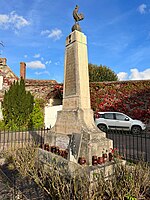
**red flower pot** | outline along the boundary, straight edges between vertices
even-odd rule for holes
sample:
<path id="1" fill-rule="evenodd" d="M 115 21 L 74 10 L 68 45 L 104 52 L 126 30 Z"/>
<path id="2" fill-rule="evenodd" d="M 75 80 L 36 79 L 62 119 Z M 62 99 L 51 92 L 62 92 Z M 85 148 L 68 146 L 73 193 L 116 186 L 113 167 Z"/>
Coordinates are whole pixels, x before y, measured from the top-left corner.
<path id="1" fill-rule="evenodd" d="M 68 155 L 68 150 L 64 150 L 64 158 L 67 159 Z"/>
<path id="2" fill-rule="evenodd" d="M 109 153 L 109 161 L 112 161 L 113 157 L 112 153 Z"/>
<path id="3" fill-rule="evenodd" d="M 44 144 L 44 150 L 49 151 L 49 144 L 45 143 L 47 144 Z"/>
<path id="4" fill-rule="evenodd" d="M 85 157 L 79 157 L 78 163 L 81 165 L 82 165 L 86 164 L 86 160 Z"/>
<path id="5" fill-rule="evenodd" d="M 55 152 L 58 156 L 59 154 L 59 147 L 55 147 Z"/>
<path id="6" fill-rule="evenodd" d="M 51 151 L 52 153 L 56 153 L 56 146 L 51 146 Z"/>
<path id="7" fill-rule="evenodd" d="M 97 156 L 92 156 L 92 165 L 97 165 L 98 164 L 97 160 Z"/>
<path id="8" fill-rule="evenodd" d="M 107 160 L 107 153 L 103 153 L 103 162 L 105 163 Z"/>
<path id="9" fill-rule="evenodd" d="M 100 163 L 100 165 L 103 164 L 103 157 L 98 157 L 97 161 L 99 165 Z"/>

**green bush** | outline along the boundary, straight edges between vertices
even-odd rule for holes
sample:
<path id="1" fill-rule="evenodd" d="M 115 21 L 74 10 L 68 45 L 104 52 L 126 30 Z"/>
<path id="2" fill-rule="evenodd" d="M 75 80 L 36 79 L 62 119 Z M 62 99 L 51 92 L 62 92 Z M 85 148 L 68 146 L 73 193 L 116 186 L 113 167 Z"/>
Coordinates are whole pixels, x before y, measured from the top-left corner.
<path id="1" fill-rule="evenodd" d="M 2 104 L 2 110 L 4 122 L 6 127 L 12 130 L 15 130 L 19 128 L 17 127 L 26 128 L 27 128 L 30 121 L 30 120 L 29 116 L 33 109 L 33 102 L 34 98 L 31 94 L 31 93 L 26 91 L 25 88 L 25 83 L 23 79 L 21 79 L 21 80 L 13 83 L 10 87 L 8 91 L 5 91 L 5 93 L 4 98 Z"/>
<path id="2" fill-rule="evenodd" d="M 38 129 L 44 127 L 44 115 L 42 107 L 43 107 L 41 103 L 41 99 L 35 99 L 34 104 L 33 110 L 31 114 L 30 115 L 30 127 L 36 129 Z"/>
<path id="3" fill-rule="evenodd" d="M 5 124 L 3 120 L 0 120 L 0 130 L 4 130 Z"/>

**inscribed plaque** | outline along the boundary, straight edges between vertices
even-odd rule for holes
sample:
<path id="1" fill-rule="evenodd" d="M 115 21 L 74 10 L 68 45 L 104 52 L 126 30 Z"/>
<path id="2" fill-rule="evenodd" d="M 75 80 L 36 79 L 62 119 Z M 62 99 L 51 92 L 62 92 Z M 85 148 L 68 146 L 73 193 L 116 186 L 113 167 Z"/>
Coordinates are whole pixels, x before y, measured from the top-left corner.
<path id="1" fill-rule="evenodd" d="M 76 77 L 75 62 L 75 50 L 73 46 L 71 47 L 69 47 L 66 51 L 66 74 L 65 89 L 65 96 L 74 95 L 76 94 Z"/>

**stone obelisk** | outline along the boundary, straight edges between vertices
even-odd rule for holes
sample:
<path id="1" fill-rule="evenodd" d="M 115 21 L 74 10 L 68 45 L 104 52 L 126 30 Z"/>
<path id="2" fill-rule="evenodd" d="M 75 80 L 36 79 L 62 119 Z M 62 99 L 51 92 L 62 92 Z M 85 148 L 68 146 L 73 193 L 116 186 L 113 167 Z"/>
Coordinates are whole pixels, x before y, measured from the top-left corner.
<path id="1" fill-rule="evenodd" d="M 89 83 L 88 66 L 87 47 L 86 36 L 82 33 L 76 30 L 67 37 L 66 42 L 65 60 L 64 81 L 63 102 L 63 106 L 62 111 L 58 111 L 58 117 L 55 126 L 55 132 L 65 134 L 80 133 L 82 129 L 87 130 L 85 131 L 92 130 L 97 130 L 94 123 L 93 116 L 93 111 L 91 110 L 90 101 Z"/>
<path id="2" fill-rule="evenodd" d="M 91 110 L 90 99 L 89 83 L 88 62 L 87 44 L 87 40 L 86 36 L 82 33 L 78 23 L 73 26 L 72 31 L 66 39 L 65 59 L 64 80 L 63 102 L 63 106 L 62 111 L 58 111 L 57 118 L 55 126 L 51 129 L 47 138 L 49 138 L 48 140 L 51 144 L 60 145 L 58 146 L 64 145 L 63 142 L 67 144 L 69 148 L 73 148 L 72 152 L 76 159 L 81 156 L 84 156 L 86 159 L 88 164 L 91 165 L 92 161 L 92 155 L 96 155 L 99 156 L 104 149 L 112 148 L 112 141 L 106 138 L 105 133 L 99 130 L 95 125 L 93 115 L 93 111 Z M 72 139 L 71 143 L 73 147 L 69 146 L 71 137 Z"/>

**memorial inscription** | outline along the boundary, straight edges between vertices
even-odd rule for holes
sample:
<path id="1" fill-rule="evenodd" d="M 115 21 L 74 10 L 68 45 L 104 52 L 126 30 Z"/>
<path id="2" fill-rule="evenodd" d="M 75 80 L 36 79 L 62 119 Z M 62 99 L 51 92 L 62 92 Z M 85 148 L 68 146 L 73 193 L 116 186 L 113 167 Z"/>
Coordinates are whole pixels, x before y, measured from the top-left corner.
<path id="1" fill-rule="evenodd" d="M 71 95 L 75 95 L 76 93 L 76 78 L 75 63 L 75 54 L 74 50 L 75 51 L 73 46 L 72 46 L 68 48 L 66 54 L 66 64 L 67 68 L 66 73 L 65 91 L 65 95 L 67 96 Z"/>

